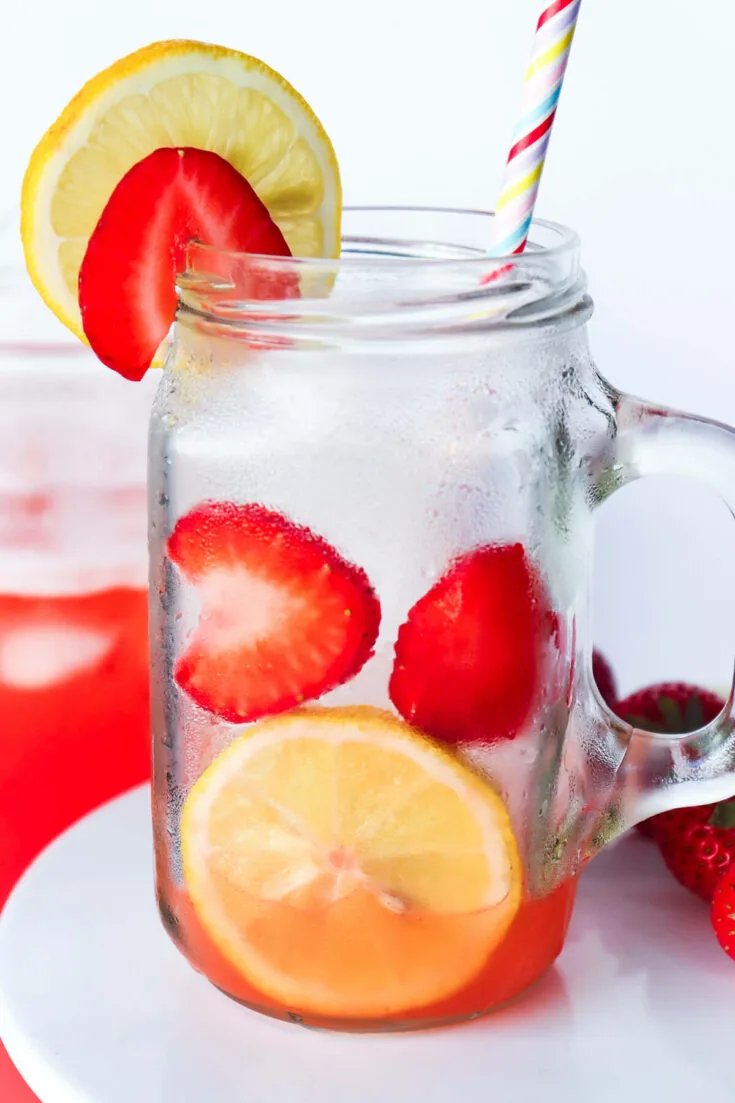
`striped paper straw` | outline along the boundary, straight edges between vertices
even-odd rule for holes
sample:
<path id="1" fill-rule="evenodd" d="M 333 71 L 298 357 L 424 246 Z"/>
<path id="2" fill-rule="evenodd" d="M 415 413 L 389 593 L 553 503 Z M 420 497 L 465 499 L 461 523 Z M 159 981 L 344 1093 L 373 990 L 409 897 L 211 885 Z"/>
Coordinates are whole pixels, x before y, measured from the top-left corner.
<path id="1" fill-rule="evenodd" d="M 497 205 L 490 256 L 506 256 L 523 253 L 526 246 L 555 117 L 577 23 L 581 0 L 555 0 L 545 8 L 538 22 L 531 62 L 526 74 L 519 122 L 513 136 L 513 143 L 508 159 L 500 198 Z"/>

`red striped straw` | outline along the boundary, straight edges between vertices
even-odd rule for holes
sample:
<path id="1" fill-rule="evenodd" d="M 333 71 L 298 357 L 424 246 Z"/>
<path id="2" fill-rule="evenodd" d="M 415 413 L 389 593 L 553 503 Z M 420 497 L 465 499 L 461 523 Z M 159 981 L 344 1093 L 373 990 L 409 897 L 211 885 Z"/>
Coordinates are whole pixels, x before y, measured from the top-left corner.
<path id="1" fill-rule="evenodd" d="M 490 256 L 508 256 L 523 253 L 526 247 L 547 154 L 582 0 L 554 0 L 543 11 L 538 22 L 530 65 L 526 73 L 519 122 L 515 129 L 495 218 Z"/>

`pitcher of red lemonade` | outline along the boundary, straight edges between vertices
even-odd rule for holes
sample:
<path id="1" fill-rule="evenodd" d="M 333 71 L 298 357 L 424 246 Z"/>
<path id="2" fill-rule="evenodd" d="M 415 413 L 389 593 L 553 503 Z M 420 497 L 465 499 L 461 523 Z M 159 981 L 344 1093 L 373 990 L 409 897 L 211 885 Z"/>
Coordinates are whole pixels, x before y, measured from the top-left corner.
<path id="1" fill-rule="evenodd" d="M 406 1030 L 475 1018 L 517 997 L 548 970 L 562 949 L 581 871 L 599 850 L 637 822 L 664 809 L 728 798 L 735 793 L 735 741 L 731 708 L 701 732 L 673 737 L 633 730 L 608 711 L 592 681 L 589 591 L 594 510 L 618 489 L 645 474 L 700 475 L 735 508 L 735 434 L 730 428 L 623 396 L 599 374 L 589 352 L 586 327 L 592 311 L 575 234 L 553 224 L 536 222 L 527 254 L 502 263 L 487 260 L 491 215 L 457 211 L 364 209 L 346 212 L 341 260 L 300 260 L 228 254 L 191 244 L 170 353 L 153 411 L 150 452 L 152 707 L 157 891 L 163 923 L 190 962 L 228 995 L 262 1012 L 296 1022 L 349 1030 Z"/>
<path id="2" fill-rule="evenodd" d="M 0 622 L 0 906 L 25 866 L 50 839 L 97 804 L 149 776 L 149 713 L 145 533 L 146 501 L 146 434 L 153 380 L 136 389 L 100 369 L 93 355 L 50 315 L 3 241 L 0 280 Z"/>

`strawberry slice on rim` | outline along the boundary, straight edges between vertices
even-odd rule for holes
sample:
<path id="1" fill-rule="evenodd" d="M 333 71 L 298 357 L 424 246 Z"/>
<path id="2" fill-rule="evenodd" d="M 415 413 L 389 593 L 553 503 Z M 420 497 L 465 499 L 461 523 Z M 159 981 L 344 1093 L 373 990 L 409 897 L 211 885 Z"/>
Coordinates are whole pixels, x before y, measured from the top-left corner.
<path id="1" fill-rule="evenodd" d="M 117 184 L 89 240 L 79 274 L 79 301 L 85 335 L 100 361 L 130 380 L 142 379 L 174 319 L 177 301 L 175 279 L 184 270 L 186 245 L 194 239 L 223 250 L 285 256 L 291 255 L 282 233 L 247 180 L 223 158 L 213 152 L 186 147 L 158 149 L 133 166 Z"/>
<path id="2" fill-rule="evenodd" d="M 321 696 L 355 675 L 372 655 L 380 621 L 380 604 L 364 572 L 341 557 L 329 543 L 312 531 L 259 504 L 204 502 L 178 521 L 168 541 L 167 554 L 188 581 L 197 588 L 202 605 L 199 620 L 189 645 L 176 664 L 174 676 L 178 685 L 201 707 L 227 721 L 244 723 L 284 711 Z"/>

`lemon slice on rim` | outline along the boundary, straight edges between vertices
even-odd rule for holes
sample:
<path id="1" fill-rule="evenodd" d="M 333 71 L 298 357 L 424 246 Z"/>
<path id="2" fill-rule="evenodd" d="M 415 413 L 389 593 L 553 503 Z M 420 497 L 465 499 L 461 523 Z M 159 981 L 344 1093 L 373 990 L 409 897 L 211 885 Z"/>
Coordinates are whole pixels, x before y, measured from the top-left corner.
<path id="1" fill-rule="evenodd" d="M 78 274 L 88 241 L 115 187 L 131 168 L 158 148 L 188 146 L 219 154 L 245 177 L 267 208 L 295 256 L 338 256 L 340 244 L 341 190 L 336 156 L 325 131 L 305 101 L 284 78 L 259 60 L 237 51 L 192 41 L 176 40 L 154 43 L 122 59 L 90 80 L 66 108 L 33 152 L 22 187 L 21 231 L 29 274 L 46 303 L 75 334 L 84 340 L 78 297 Z"/>
<path id="2" fill-rule="evenodd" d="M 286 1007 L 316 1014 L 368 1019 L 430 1005 L 451 996 L 475 978 L 508 931 L 522 898 L 521 863 L 506 808 L 495 791 L 456 759 L 391 714 L 366 707 L 301 709 L 254 725 L 216 758 L 191 790 L 182 815 L 181 838 L 185 879 L 194 909 L 211 940 L 252 986 Z"/>

